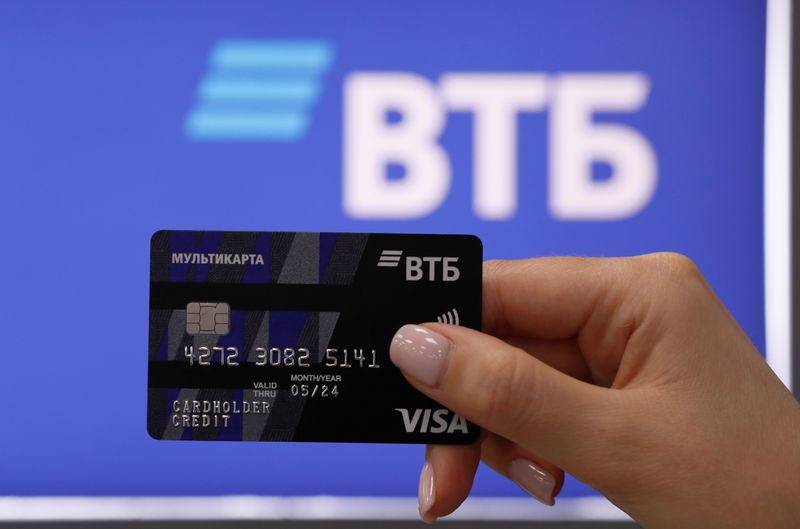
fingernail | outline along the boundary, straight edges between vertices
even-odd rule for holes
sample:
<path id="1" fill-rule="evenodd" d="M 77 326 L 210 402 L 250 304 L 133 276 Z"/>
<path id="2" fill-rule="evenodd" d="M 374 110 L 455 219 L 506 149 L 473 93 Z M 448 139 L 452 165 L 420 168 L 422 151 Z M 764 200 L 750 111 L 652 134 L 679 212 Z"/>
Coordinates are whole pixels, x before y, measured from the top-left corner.
<path id="1" fill-rule="evenodd" d="M 424 327 L 416 325 L 404 325 L 395 334 L 390 347 L 390 357 L 393 363 L 408 375 L 431 387 L 436 387 L 443 371 L 451 345 L 448 339 L 443 336 Z"/>
<path id="2" fill-rule="evenodd" d="M 423 467 L 420 476 L 418 497 L 419 505 L 419 513 L 422 520 L 427 523 L 432 523 L 436 521 L 437 517 L 428 512 L 435 502 L 435 489 L 433 467 L 430 462 L 426 462 Z"/>
<path id="3" fill-rule="evenodd" d="M 511 462 L 508 470 L 509 476 L 518 486 L 530 495 L 546 505 L 554 505 L 554 500 L 553 496 L 555 485 L 555 477 L 531 461 L 526 459 L 516 459 Z"/>

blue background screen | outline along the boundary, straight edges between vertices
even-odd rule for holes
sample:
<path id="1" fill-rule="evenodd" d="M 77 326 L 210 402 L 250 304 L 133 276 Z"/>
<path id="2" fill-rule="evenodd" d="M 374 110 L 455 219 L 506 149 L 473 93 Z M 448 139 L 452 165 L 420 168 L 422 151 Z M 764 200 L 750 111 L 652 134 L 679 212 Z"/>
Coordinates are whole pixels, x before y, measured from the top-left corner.
<path id="1" fill-rule="evenodd" d="M 104 495 L 329 494 L 409 496 L 415 494 L 422 446 L 155 442 L 147 436 L 145 414 L 149 236 L 157 229 L 263 230 L 474 233 L 483 239 L 486 259 L 562 254 L 608 256 L 670 250 L 691 256 L 760 350 L 764 349 L 762 177 L 765 4 L 758 1 L 550 1 L 528 2 L 176 2 L 146 6 L 138 2 L 1 2 L 0 7 L 0 208 L 2 363 L 0 367 L 0 495 Z M 556 81 L 562 74 L 637 74 L 648 81 L 645 102 L 630 111 L 596 112 L 592 122 L 620 124 L 646 139 L 656 157 L 656 191 L 635 213 L 619 218 L 561 219 L 549 208 L 552 100 L 515 116 L 516 211 L 502 219 L 483 219 L 473 207 L 475 114 L 448 108 L 437 142 L 449 161 L 452 179 L 445 197 L 431 210 L 415 217 L 356 216 L 344 206 L 345 89 L 356 73 L 410 73 L 436 94 L 445 73 L 536 73 Z M 485 496 L 523 495 L 513 484 L 481 468 L 473 493 Z M 599 159 L 592 170 L 595 183 L 614 178 L 613 167 Z M 403 160 L 386 164 L 386 180 L 404 180 Z M 564 496 L 592 494 L 588 487 L 569 479 Z M 403 108 L 387 110 L 386 122 L 404 124 Z"/>

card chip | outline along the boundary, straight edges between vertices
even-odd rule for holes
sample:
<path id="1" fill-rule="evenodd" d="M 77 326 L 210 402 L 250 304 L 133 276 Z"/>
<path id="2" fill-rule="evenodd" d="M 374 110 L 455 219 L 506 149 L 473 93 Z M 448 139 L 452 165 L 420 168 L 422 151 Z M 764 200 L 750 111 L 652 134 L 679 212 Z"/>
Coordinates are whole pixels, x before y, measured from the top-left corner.
<path id="1" fill-rule="evenodd" d="M 230 319 L 230 306 L 226 303 L 189 302 L 186 307 L 186 332 L 190 335 L 197 335 L 201 334 L 210 335 L 227 335 L 229 331 Z"/>

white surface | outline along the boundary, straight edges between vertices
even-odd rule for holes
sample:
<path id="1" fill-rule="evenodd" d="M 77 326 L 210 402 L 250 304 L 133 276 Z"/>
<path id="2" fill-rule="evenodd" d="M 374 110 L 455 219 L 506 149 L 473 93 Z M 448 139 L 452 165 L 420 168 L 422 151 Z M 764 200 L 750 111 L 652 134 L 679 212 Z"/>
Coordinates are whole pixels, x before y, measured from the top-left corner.
<path id="1" fill-rule="evenodd" d="M 767 6 L 767 21 L 764 150 L 764 227 L 766 356 L 770 366 L 784 383 L 791 388 L 791 232 L 790 117 L 791 103 L 790 86 L 791 64 L 791 0 L 769 0 Z"/>
<path id="2" fill-rule="evenodd" d="M 248 496 L 225 496 L 217 497 L 0 497 L 0 521 L 97 520 L 308 520 L 418 520 L 417 498 L 397 497 L 345 497 L 323 496 L 292 497 Z M 547 507 L 530 498 L 470 498 L 448 519 L 481 520 L 631 520 L 628 516 L 604 498 L 587 497 L 558 499 L 555 506 Z"/>

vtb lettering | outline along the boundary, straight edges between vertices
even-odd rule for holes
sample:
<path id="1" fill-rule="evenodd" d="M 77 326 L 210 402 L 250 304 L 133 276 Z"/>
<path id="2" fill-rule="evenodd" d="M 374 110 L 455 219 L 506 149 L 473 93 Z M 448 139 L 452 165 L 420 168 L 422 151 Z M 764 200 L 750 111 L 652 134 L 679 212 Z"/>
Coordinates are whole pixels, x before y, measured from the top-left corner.
<path id="1" fill-rule="evenodd" d="M 449 282 L 458 280 L 460 276 L 460 271 L 456 265 L 459 257 L 426 257 L 406 256 L 406 281 L 418 281 L 426 279 L 429 281 L 435 281 L 439 280 Z"/>
<path id="2" fill-rule="evenodd" d="M 452 172 L 450 156 L 438 140 L 445 128 L 449 112 L 470 112 L 473 116 L 473 210 L 479 219 L 500 220 L 511 218 L 518 210 L 517 125 L 518 114 L 549 111 L 548 206 L 551 216 L 560 220 L 617 220 L 635 215 L 650 203 L 657 186 L 658 161 L 652 145 L 641 132 L 622 122 L 594 121 L 595 113 L 633 113 L 643 108 L 651 89 L 647 75 L 635 72 L 595 74 L 569 73 L 554 75 L 539 73 L 444 73 L 436 83 L 413 73 L 357 72 L 348 75 L 344 88 L 344 123 L 343 208 L 351 218 L 381 218 L 412 219 L 429 215 L 442 205 L 451 190 Z M 593 178 L 593 165 L 598 162 L 611 167 L 611 177 L 601 180 Z M 401 165 L 406 171 L 401 179 L 387 178 L 389 164 Z M 403 117 L 399 122 L 387 122 L 385 115 L 392 109 Z"/>

